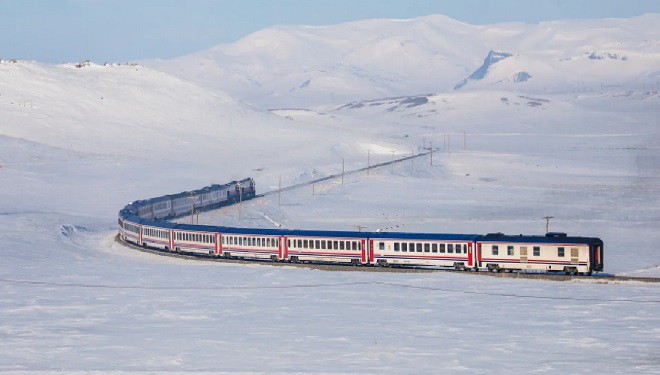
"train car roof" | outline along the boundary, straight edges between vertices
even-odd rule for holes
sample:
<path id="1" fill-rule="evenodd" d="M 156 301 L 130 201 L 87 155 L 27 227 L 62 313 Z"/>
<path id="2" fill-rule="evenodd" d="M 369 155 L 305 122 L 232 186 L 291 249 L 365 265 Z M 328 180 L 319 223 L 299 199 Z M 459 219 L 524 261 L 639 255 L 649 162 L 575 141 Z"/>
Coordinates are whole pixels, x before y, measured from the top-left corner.
<path id="1" fill-rule="evenodd" d="M 479 241 L 496 242 L 505 242 L 528 243 L 555 243 L 586 244 L 601 243 L 603 242 L 600 238 L 590 237 L 568 236 L 563 234 L 545 236 L 541 235 L 507 235 L 500 233 L 491 233 L 491 234 L 479 236 Z"/>

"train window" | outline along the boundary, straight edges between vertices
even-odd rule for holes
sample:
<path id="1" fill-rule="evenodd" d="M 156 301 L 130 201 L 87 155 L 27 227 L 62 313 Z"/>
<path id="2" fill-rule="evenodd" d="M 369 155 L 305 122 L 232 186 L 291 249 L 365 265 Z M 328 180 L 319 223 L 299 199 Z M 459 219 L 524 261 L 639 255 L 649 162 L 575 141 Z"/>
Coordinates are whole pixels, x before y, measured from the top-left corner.
<path id="1" fill-rule="evenodd" d="M 414 252 L 415 250 L 415 244 L 413 243 L 409 243 L 409 252 Z"/>
<path id="2" fill-rule="evenodd" d="M 279 239 L 274 239 L 274 245 L 272 246 L 276 247 L 279 247 Z"/>
<path id="3" fill-rule="evenodd" d="M 440 251 L 438 252 L 443 253 L 445 253 L 445 249 L 446 245 L 444 244 L 440 244 Z"/>
<path id="4" fill-rule="evenodd" d="M 245 238 L 243 237 L 238 237 L 238 242 L 239 242 L 238 244 L 242 246 L 244 242 Z"/>
<path id="5" fill-rule="evenodd" d="M 400 251 L 400 243 L 396 242 L 394 244 L 394 251 Z"/>
<path id="6" fill-rule="evenodd" d="M 418 252 L 422 252 L 422 243 L 417 243 L 416 246 L 416 251 Z"/>
<path id="7" fill-rule="evenodd" d="M 437 253 L 438 251 L 438 247 L 436 243 L 433 243 L 432 246 L 432 251 L 433 253 Z"/>
<path id="8" fill-rule="evenodd" d="M 499 254 L 498 245 L 492 245 L 492 255 L 497 255 Z"/>
<path id="9" fill-rule="evenodd" d="M 425 243 L 424 246 L 424 252 L 428 252 L 426 253 L 430 252 L 430 245 L 429 243 Z"/>
<path id="10" fill-rule="evenodd" d="M 326 242 L 327 241 L 323 240 L 321 242 L 321 249 L 326 249 Z"/>
<path id="11" fill-rule="evenodd" d="M 453 253 L 454 251 L 454 245 L 452 244 L 448 244 L 447 247 L 447 253 Z"/>
<path id="12" fill-rule="evenodd" d="M 339 243 L 338 241 L 334 241 L 333 244 L 333 248 L 336 250 L 340 249 L 339 248 Z"/>
<path id="13" fill-rule="evenodd" d="M 565 251 L 564 247 L 558 247 L 558 257 L 564 257 L 565 255 Z"/>
<path id="14" fill-rule="evenodd" d="M 360 251 L 362 250 L 362 246 L 361 242 L 356 242 L 357 246 L 357 250 Z"/>
<path id="15" fill-rule="evenodd" d="M 463 244 L 463 253 L 466 254 L 467 254 L 467 245 L 465 244 Z"/>
<path id="16" fill-rule="evenodd" d="M 261 238 L 257 238 L 257 246 L 261 246 Z"/>
<path id="17" fill-rule="evenodd" d="M 401 244 L 402 248 L 402 252 L 407 252 L 407 243 L 403 243 Z"/>
<path id="18" fill-rule="evenodd" d="M 340 248 L 338 249 L 342 250 L 345 250 L 345 243 L 344 241 L 340 241 L 339 244 Z"/>
<path id="19" fill-rule="evenodd" d="M 316 242 L 313 244 L 315 244 L 314 248 L 316 249 L 320 249 L 320 241 L 318 240 L 313 241 Z"/>
<path id="20" fill-rule="evenodd" d="M 379 250 L 383 251 L 384 249 L 385 251 L 385 246 L 384 242 L 380 242 L 379 245 Z"/>
<path id="21" fill-rule="evenodd" d="M 540 247 L 536 246 L 534 246 L 533 249 L 533 256 L 540 256 Z"/>
<path id="22" fill-rule="evenodd" d="M 304 240 L 303 243 L 303 247 L 306 249 L 308 249 L 308 240 Z"/>
<path id="23" fill-rule="evenodd" d="M 509 256 L 513 256 L 515 254 L 514 250 L 514 246 L 507 246 L 507 255 Z"/>
<path id="24" fill-rule="evenodd" d="M 289 247 L 290 249 L 291 245 L 291 240 L 289 239 L 287 239 L 287 247 Z"/>

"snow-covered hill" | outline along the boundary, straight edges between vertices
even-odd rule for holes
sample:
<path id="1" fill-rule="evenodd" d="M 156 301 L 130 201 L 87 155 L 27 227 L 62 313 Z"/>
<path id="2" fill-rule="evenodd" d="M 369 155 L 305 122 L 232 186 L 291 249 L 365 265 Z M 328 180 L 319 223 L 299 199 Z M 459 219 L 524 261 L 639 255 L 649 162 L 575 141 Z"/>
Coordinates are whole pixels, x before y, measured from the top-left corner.
<path id="1" fill-rule="evenodd" d="M 518 23 L 483 25 L 470 25 L 439 15 L 435 15 L 405 20 L 368 20 L 321 27 L 301 26 L 278 26 L 259 31 L 236 42 L 171 60 L 143 62 L 148 66 L 162 70 L 212 89 L 225 91 L 232 96 L 264 108 L 310 107 L 322 104 L 339 105 L 350 101 L 448 91 L 464 80 L 461 90 L 477 89 L 514 90 L 535 94 L 591 92 L 651 89 L 656 88 L 660 73 L 660 37 L 657 26 L 660 22 L 660 14 L 649 14 L 635 18 L 623 19 L 549 21 L 533 25 Z M 483 66 L 490 50 L 512 55 L 501 61 Z M 481 67 L 482 71 L 478 80 L 467 78 Z"/>
<path id="2" fill-rule="evenodd" d="M 545 230 L 544 216 L 554 216 L 549 229 L 604 239 L 606 273 L 659 276 L 660 168 L 659 97 L 657 89 L 619 86 L 589 90 L 593 77 L 628 84 L 657 70 L 657 39 L 651 26 L 658 16 L 651 15 L 628 20 L 562 21 L 533 25 L 470 26 L 437 15 L 413 20 L 375 20 L 319 28 L 287 26 L 264 30 L 233 44 L 161 64 L 101 66 L 89 63 L 55 65 L 1 60 L 0 71 L 0 372 L 135 373 L 197 372 L 362 373 L 513 372 L 658 373 L 660 287 L 652 284 L 603 284 L 494 279 L 467 274 L 404 274 L 318 271 L 269 266 L 190 262 L 141 254 L 114 243 L 117 211 L 132 200 L 182 191 L 251 176 L 261 192 L 333 174 L 382 162 L 434 145 L 435 155 L 336 180 L 242 203 L 240 216 L 236 206 L 200 215 L 200 223 L 269 227 L 386 230 L 483 233 L 492 232 L 540 234 Z M 579 93 L 563 85 L 581 76 Z M 528 89 L 536 81 L 548 86 L 546 90 Z M 560 93 L 550 90 L 556 77 Z M 453 86 L 471 76 L 459 90 Z"/>

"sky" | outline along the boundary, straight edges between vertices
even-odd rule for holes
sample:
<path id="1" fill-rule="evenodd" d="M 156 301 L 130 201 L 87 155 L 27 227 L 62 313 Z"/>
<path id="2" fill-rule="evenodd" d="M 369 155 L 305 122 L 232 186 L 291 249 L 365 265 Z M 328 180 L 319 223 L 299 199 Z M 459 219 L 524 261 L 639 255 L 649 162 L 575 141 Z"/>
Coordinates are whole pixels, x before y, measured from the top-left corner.
<path id="1" fill-rule="evenodd" d="M 445 15 L 470 24 L 487 24 L 505 22 L 535 23 L 546 20 L 573 18 L 624 18 L 660 12 L 660 1 L 652 0 L 434 0 L 199 0 L 0 0 L 0 59 L 16 58 L 51 63 L 69 62 L 89 60 L 99 63 L 108 62 L 123 62 L 152 58 L 171 58 L 207 49 L 219 44 L 230 43 L 261 29 L 276 25 L 327 25 L 372 18 L 412 18 L 436 13 Z"/>

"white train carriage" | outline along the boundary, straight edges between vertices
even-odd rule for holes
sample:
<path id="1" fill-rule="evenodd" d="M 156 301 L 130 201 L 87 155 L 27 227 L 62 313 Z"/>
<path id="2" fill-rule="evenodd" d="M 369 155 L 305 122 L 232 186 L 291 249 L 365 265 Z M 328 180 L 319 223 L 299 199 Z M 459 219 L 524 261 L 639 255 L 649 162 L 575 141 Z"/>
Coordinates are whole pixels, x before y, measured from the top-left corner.
<path id="1" fill-rule="evenodd" d="M 193 192 L 183 192 L 172 196 L 172 212 L 173 216 L 178 217 L 191 214 L 194 208 L 200 206 L 201 202 L 200 197 Z"/>
<path id="2" fill-rule="evenodd" d="M 120 228 L 120 238 L 125 241 L 137 244 L 141 244 L 142 239 L 141 238 L 141 228 L 139 224 L 123 219 L 121 216 L 118 221 Z"/>
<path id="3" fill-rule="evenodd" d="M 563 233 L 549 233 L 545 236 L 509 236 L 498 233 L 480 237 L 477 244 L 477 262 L 480 269 L 491 271 L 510 271 L 514 270 L 525 271 L 550 272 L 555 271 L 576 274 L 581 273 L 590 274 L 603 269 L 603 243 L 599 238 L 569 237 Z"/>
<path id="4" fill-rule="evenodd" d="M 141 231 L 142 235 L 141 238 L 140 245 L 146 247 L 158 248 L 168 250 L 172 248 L 171 235 L 171 230 L 167 228 L 157 227 L 158 226 L 141 225 Z"/>
<path id="5" fill-rule="evenodd" d="M 273 231 L 267 230 L 251 229 L 231 228 L 232 232 L 223 232 L 221 236 L 221 247 L 220 254 L 225 257 L 229 258 L 233 257 L 253 259 L 264 259 L 279 260 L 283 259 L 283 246 L 281 236 Z"/>
<path id="6" fill-rule="evenodd" d="M 153 219 L 158 220 L 164 219 L 168 218 L 172 216 L 172 200 L 170 196 L 163 196 L 150 200 L 152 205 Z"/>
<path id="7" fill-rule="evenodd" d="M 393 233 L 382 232 L 374 234 L 373 243 L 374 261 L 378 264 L 383 266 L 392 264 L 449 267 L 463 270 L 474 267 L 473 256 L 473 251 L 478 235 L 444 234 Z"/>
<path id="8" fill-rule="evenodd" d="M 172 230 L 172 234 L 171 249 L 176 252 L 181 252 L 217 256 L 220 254 L 220 234 L 215 232 L 213 227 L 208 227 L 208 230 L 200 230 L 204 226 L 182 225 L 176 225 L 176 228 Z"/>
<path id="9" fill-rule="evenodd" d="M 205 188 L 200 191 L 200 206 L 203 207 L 219 206 L 219 205 L 227 200 L 227 196 L 230 186 L 228 185 L 217 185 L 217 184 Z"/>
<path id="10" fill-rule="evenodd" d="M 292 231 L 286 237 L 284 259 L 292 261 L 336 262 L 358 264 L 368 264 L 373 262 L 372 242 L 360 232 L 306 231 Z"/>

